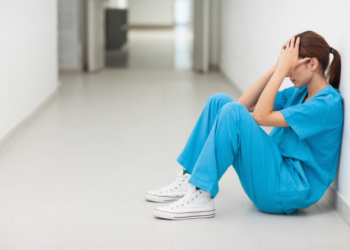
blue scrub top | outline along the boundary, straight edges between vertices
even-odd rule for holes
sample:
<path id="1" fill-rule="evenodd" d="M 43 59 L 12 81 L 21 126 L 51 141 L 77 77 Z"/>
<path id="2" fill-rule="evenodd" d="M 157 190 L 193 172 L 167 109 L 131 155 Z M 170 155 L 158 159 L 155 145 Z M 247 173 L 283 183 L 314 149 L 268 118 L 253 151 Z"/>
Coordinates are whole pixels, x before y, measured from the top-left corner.
<path id="1" fill-rule="evenodd" d="M 275 127 L 269 135 L 275 142 L 279 148 L 283 159 L 280 175 L 280 192 L 283 208 L 287 214 L 294 212 L 299 208 L 306 208 L 315 203 L 322 197 L 326 190 L 333 181 L 336 173 L 340 151 L 343 127 L 343 112 L 342 97 L 338 90 L 329 84 L 318 92 L 314 97 L 302 103 L 308 92 L 306 85 L 296 88 L 293 86 L 278 92 L 275 99 L 274 105 L 275 111 L 280 111 L 289 125 L 289 127 Z"/>

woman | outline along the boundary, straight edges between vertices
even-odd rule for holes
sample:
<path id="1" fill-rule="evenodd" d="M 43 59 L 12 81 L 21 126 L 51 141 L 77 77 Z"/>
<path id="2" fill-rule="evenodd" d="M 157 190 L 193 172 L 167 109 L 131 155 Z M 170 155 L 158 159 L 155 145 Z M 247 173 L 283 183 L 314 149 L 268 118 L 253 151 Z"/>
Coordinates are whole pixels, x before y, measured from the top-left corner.
<path id="1" fill-rule="evenodd" d="M 233 166 L 239 177 L 242 187 L 257 208 L 263 212 L 291 214 L 301 208 L 306 208 L 318 201 L 335 178 L 341 144 L 343 124 L 343 112 L 342 97 L 339 92 L 341 62 L 339 53 L 328 45 L 324 38 L 312 31 L 307 31 L 290 38 L 282 47 L 277 63 L 261 77 L 235 102 L 227 94 L 216 94 L 209 98 L 190 136 L 184 149 L 177 160 L 184 169 L 171 185 L 146 193 L 146 199 L 158 202 L 172 202 L 154 209 L 154 216 L 169 219 L 181 219 L 211 217 L 215 215 L 214 199 L 219 190 L 218 182 L 229 166 Z M 285 77 L 289 77 L 295 86 L 278 91 Z M 275 127 L 269 135 L 259 125 Z M 334 55 L 326 75 L 330 53 Z"/>

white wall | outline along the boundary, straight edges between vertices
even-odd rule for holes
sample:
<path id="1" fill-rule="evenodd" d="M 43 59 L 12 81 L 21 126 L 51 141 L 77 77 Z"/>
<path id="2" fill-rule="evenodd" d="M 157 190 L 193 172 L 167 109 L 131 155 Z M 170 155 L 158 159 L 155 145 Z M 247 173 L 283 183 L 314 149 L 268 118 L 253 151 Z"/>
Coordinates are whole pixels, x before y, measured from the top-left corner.
<path id="1" fill-rule="evenodd" d="M 57 5 L 56 0 L 37 0 L 33 1 L 21 0 L 14 1 L 0 1 L 0 67 L 1 71 L 0 78 L 0 140 L 2 140 L 20 123 L 48 98 L 56 89 L 58 85 L 58 79 L 57 70 L 58 66 L 57 51 Z"/>
<path id="2" fill-rule="evenodd" d="M 231 79 L 234 84 L 244 91 L 257 79 L 276 62 L 279 54 L 280 48 L 285 41 L 293 35 L 310 29 L 323 36 L 329 44 L 340 52 L 342 59 L 342 69 L 340 91 L 344 99 L 345 116 L 341 155 L 338 175 L 332 185 L 346 202 L 350 205 L 350 153 L 350 111 L 348 103 L 350 99 L 350 52 L 350 17 L 349 13 L 350 2 L 345 0 L 327 1 L 329 0 L 310 1 L 296 0 L 292 2 L 277 0 L 266 1 L 222 0 L 221 39 L 220 68 Z M 293 85 L 287 77 L 280 89 Z"/>
<path id="3" fill-rule="evenodd" d="M 128 0 L 129 16 L 128 20 L 130 25 L 143 25 L 147 26 L 151 25 L 160 26 L 170 26 L 174 24 L 173 17 L 173 0 Z"/>
<path id="4" fill-rule="evenodd" d="M 202 72 L 203 73 L 209 71 L 209 56 L 210 48 L 209 44 L 210 26 L 210 0 L 194 0 L 194 4 L 193 7 L 194 11 L 193 20 L 193 69 L 198 72 Z"/>
<path id="5" fill-rule="evenodd" d="M 210 10 L 209 17 L 210 15 L 209 32 L 209 64 L 212 69 L 217 69 L 219 64 L 220 40 L 220 6 L 221 2 L 217 0 L 210 0 Z"/>
<path id="6" fill-rule="evenodd" d="M 87 68 L 89 72 L 93 72 L 102 69 L 105 65 L 105 10 L 103 0 L 85 0 L 87 4 L 87 19 L 86 23 L 87 27 L 87 62 L 88 66 Z"/>
<path id="7" fill-rule="evenodd" d="M 82 43 L 81 39 L 82 33 L 82 27 L 80 26 L 81 20 L 82 11 L 81 7 L 81 0 L 58 0 L 58 50 L 59 68 L 63 70 L 82 70 L 83 65 L 82 60 Z"/>

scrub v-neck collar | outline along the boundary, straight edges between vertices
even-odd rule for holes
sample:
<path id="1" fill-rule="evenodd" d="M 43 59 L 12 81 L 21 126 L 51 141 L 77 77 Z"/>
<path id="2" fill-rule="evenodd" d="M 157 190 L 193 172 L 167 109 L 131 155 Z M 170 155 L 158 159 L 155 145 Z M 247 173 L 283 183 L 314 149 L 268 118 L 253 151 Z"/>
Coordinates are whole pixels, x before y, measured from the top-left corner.
<path id="1" fill-rule="evenodd" d="M 303 104 L 307 101 L 303 102 L 305 98 L 308 93 L 308 91 L 306 85 L 303 85 L 303 88 L 305 88 L 301 91 L 305 91 L 302 95 L 301 102 L 300 100 L 300 104 Z M 322 89 L 317 93 L 316 94 L 316 95 L 309 99 L 309 100 L 313 98 L 327 90 L 328 90 L 328 89 L 331 85 L 332 84 L 328 84 L 327 86 Z M 305 90 L 306 88 L 306 92 Z"/>

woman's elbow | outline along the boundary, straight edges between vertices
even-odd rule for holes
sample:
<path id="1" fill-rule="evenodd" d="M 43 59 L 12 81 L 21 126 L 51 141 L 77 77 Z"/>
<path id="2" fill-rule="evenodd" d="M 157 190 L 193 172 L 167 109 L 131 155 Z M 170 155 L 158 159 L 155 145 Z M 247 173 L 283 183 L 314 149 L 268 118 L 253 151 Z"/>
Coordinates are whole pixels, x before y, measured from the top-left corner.
<path id="1" fill-rule="evenodd" d="M 257 123 L 260 125 L 261 123 L 261 117 L 256 114 L 253 113 L 252 116 L 253 118 L 256 122 Z"/>

